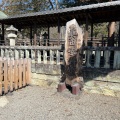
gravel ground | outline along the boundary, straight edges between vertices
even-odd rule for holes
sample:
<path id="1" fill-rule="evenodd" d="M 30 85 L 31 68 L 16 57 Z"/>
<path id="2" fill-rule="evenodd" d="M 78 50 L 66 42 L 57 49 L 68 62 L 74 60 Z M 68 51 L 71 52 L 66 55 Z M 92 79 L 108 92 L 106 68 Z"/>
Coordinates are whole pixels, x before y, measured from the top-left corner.
<path id="1" fill-rule="evenodd" d="M 9 104 L 7 104 L 4 108 L 0 108 L 0 120 L 120 120 L 120 99 L 112 97 L 94 94 L 88 94 L 83 92 L 78 95 L 73 95 L 68 91 L 66 90 L 62 93 L 57 93 L 55 88 L 46 88 L 35 86 L 30 86 L 28 87 L 27 87 L 6 95 L 7 99 L 9 100 Z"/>

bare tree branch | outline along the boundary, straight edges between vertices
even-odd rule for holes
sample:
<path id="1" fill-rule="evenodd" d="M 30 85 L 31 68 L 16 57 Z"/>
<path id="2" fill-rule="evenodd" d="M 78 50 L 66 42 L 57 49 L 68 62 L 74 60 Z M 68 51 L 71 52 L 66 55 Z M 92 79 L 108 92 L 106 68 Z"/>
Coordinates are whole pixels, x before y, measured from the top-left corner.
<path id="1" fill-rule="evenodd" d="M 49 2 L 53 10 L 54 10 L 54 7 L 52 2 L 50 1 L 52 0 L 49 0 Z"/>

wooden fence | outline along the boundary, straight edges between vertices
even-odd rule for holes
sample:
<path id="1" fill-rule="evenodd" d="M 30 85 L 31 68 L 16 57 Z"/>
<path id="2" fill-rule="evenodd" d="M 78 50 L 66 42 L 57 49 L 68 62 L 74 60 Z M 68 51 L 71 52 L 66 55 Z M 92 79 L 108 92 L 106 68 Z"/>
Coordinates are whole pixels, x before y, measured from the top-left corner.
<path id="1" fill-rule="evenodd" d="M 12 91 L 23 87 L 29 84 L 31 79 L 31 60 L 29 59 L 24 59 L 14 60 L 4 59 L 0 58 L 0 95 L 8 93 L 8 91 Z"/>

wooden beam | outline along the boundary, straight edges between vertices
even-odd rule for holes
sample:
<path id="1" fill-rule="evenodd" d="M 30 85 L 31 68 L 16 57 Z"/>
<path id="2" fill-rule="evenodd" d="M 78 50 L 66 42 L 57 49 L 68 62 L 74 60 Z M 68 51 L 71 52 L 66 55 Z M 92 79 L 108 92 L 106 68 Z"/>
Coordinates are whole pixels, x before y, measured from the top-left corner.
<path id="1" fill-rule="evenodd" d="M 32 46 L 32 26 L 30 26 L 30 40 Z"/>
<path id="2" fill-rule="evenodd" d="M 58 45 L 60 45 L 60 17 L 58 17 Z"/>
<path id="3" fill-rule="evenodd" d="M 91 23 L 91 44 L 93 40 L 93 23 Z M 92 44 L 91 45 L 92 47 Z"/>
<path id="4" fill-rule="evenodd" d="M 4 24 L 2 24 L 2 40 L 4 40 Z"/>
<path id="5" fill-rule="evenodd" d="M 48 38 L 47 43 L 48 41 L 48 47 L 49 45 L 50 33 L 49 28 L 50 28 L 48 24 Z"/>
<path id="6" fill-rule="evenodd" d="M 85 29 L 84 40 L 85 46 L 87 46 L 88 34 L 88 16 L 86 14 L 86 20 Z"/>
<path id="7" fill-rule="evenodd" d="M 120 20 L 119 22 L 119 34 L 118 43 L 118 47 L 120 47 Z"/>

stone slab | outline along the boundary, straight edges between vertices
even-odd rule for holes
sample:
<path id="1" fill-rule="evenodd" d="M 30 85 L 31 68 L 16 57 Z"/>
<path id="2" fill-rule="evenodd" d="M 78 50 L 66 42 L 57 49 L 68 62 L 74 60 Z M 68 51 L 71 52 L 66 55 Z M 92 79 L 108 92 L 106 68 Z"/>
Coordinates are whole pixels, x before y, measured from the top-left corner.
<path id="1" fill-rule="evenodd" d="M 0 99 L 0 107 L 4 107 L 10 102 L 8 100 L 5 96 L 1 96 Z"/>

